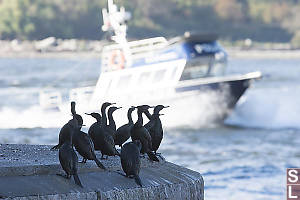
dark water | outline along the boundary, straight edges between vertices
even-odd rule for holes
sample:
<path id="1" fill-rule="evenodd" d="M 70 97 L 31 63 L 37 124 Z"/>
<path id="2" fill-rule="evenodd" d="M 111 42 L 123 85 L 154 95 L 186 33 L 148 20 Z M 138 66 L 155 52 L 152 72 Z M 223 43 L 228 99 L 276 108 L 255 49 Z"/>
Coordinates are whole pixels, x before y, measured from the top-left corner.
<path id="1" fill-rule="evenodd" d="M 258 70 L 262 71 L 264 78 L 253 84 L 239 102 L 234 111 L 226 120 L 225 124 L 219 125 L 208 124 L 204 126 L 195 124 L 165 127 L 165 136 L 160 150 L 168 160 L 200 172 L 203 176 L 205 181 L 205 199 L 285 199 L 285 171 L 287 167 L 300 167 L 300 138 L 300 78 L 300 59 L 275 59 L 232 59 L 229 63 L 228 73 L 245 73 Z M 94 84 L 97 80 L 100 69 L 100 61 L 95 59 L 5 59 L 1 58 L 0 63 L 1 78 L 0 83 L 0 143 L 53 144 L 57 142 L 57 136 L 60 126 L 66 122 L 68 116 L 64 116 L 60 113 L 43 111 L 38 105 L 38 92 L 47 86 L 54 87 L 66 95 L 71 88 L 83 85 Z M 163 122 L 168 120 L 168 114 L 162 117 Z M 188 113 L 182 110 L 188 118 Z"/>

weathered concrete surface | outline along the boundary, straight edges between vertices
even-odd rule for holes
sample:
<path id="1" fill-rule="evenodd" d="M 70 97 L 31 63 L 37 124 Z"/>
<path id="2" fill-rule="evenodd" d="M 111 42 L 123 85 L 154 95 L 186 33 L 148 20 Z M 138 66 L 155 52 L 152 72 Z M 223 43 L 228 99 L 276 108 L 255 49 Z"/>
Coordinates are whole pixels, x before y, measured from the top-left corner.
<path id="1" fill-rule="evenodd" d="M 89 161 L 85 164 L 79 164 L 79 176 L 84 187 L 83 189 L 74 184 L 74 179 L 68 180 L 55 174 L 63 172 L 59 164 L 58 151 L 50 151 L 51 146 L 43 145 L 12 145 L 0 144 L 0 198 L 9 199 L 112 199 L 134 199 L 138 200 L 147 199 L 203 199 L 204 191 L 204 183 L 202 177 L 199 173 L 173 164 L 162 160 L 158 163 L 149 161 L 146 158 L 142 159 L 142 167 L 140 175 L 143 184 L 143 188 L 137 186 L 133 179 L 129 179 L 119 174 L 123 172 L 121 168 L 120 159 L 117 157 L 111 157 L 107 160 L 100 160 L 109 169 L 106 171 L 99 169 L 93 161 Z M 101 155 L 97 153 L 97 158 Z"/>

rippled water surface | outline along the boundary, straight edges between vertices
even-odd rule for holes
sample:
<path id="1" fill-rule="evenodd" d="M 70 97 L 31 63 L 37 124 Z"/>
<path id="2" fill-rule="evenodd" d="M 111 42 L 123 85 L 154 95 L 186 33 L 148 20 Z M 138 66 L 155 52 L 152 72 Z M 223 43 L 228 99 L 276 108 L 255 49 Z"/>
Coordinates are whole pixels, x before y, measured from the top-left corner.
<path id="1" fill-rule="evenodd" d="M 285 199 L 285 171 L 287 167 L 300 167 L 300 138 L 300 78 L 300 59 L 275 59 L 230 59 L 228 73 L 245 73 L 258 70 L 262 71 L 264 78 L 254 83 L 240 100 L 232 114 L 226 119 L 224 124 L 215 125 L 203 120 L 207 114 L 203 109 L 198 120 L 191 120 L 190 124 L 182 123 L 183 118 L 188 119 L 193 118 L 194 112 L 186 112 L 186 110 L 195 105 L 189 104 L 177 112 L 182 112 L 182 119 L 178 118 L 170 125 L 166 122 L 171 118 L 166 110 L 165 115 L 161 117 L 165 127 L 165 136 L 160 151 L 170 161 L 198 171 L 203 175 L 205 182 L 205 199 Z M 67 121 L 69 117 L 61 113 L 52 111 L 43 111 L 38 104 L 38 92 L 47 86 L 51 86 L 62 92 L 65 98 L 68 91 L 74 87 L 96 83 L 100 68 L 100 61 L 96 59 L 7 59 L 0 58 L 0 65 L 1 76 L 0 83 L 0 143 L 53 144 L 57 142 L 59 127 Z M 91 122 L 85 117 L 88 127 Z M 207 101 L 211 101 L 208 96 Z"/>

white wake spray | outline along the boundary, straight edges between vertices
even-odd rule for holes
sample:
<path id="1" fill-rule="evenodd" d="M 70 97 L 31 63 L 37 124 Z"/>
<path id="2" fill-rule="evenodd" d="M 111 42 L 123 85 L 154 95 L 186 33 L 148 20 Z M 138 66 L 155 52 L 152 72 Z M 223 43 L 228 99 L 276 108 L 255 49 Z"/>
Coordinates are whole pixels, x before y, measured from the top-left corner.
<path id="1" fill-rule="evenodd" d="M 160 112 L 165 114 L 161 117 L 164 127 L 170 128 L 179 127 L 189 127 L 197 129 L 198 128 L 211 126 L 212 122 L 220 118 L 229 111 L 226 110 L 226 95 L 219 92 L 211 92 L 185 93 L 162 101 L 150 102 L 139 100 L 139 104 L 145 104 L 147 103 L 154 106 L 158 104 L 167 105 L 171 107 Z M 63 126 L 68 120 L 72 118 L 68 103 L 63 111 L 44 110 L 39 106 L 34 106 L 21 110 L 11 107 L 5 107 L 0 110 L 0 128 L 3 129 L 28 128 L 58 128 Z M 130 102 L 128 102 L 124 105 L 118 102 L 116 106 L 123 106 L 122 110 L 118 110 L 113 114 L 118 127 L 127 122 L 127 111 L 130 105 L 137 105 Z M 95 120 L 90 116 L 85 115 L 83 109 L 78 109 L 78 113 L 83 117 L 84 123 L 88 128 Z M 134 122 L 137 118 L 136 115 L 136 111 L 133 111 L 133 118 Z M 100 112 L 100 108 L 93 111 Z M 148 120 L 145 117 L 145 124 Z M 78 108 L 82 107 L 79 103 Z M 151 114 L 152 110 L 150 110 Z"/>
<path id="2" fill-rule="evenodd" d="M 262 128 L 278 129 L 287 128 L 300 128 L 300 93 L 299 88 L 283 87 L 281 88 L 274 88 L 250 90 L 244 97 L 237 105 L 234 112 L 230 116 L 226 121 L 227 124 L 241 126 L 245 127 Z"/>

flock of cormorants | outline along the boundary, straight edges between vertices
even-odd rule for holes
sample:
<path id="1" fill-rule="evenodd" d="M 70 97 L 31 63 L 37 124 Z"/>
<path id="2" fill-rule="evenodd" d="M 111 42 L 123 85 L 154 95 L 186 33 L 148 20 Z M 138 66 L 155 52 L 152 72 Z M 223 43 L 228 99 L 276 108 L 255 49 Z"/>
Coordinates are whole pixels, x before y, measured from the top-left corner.
<path id="1" fill-rule="evenodd" d="M 111 106 L 116 103 L 112 103 L 106 102 L 102 104 L 101 110 L 101 114 L 93 112 L 94 113 L 84 113 L 96 119 L 96 122 L 91 125 L 88 131 L 88 134 L 82 131 L 83 121 L 82 117 L 76 113 L 75 106 L 75 102 L 71 102 L 71 111 L 73 118 L 61 128 L 59 135 L 59 143 L 50 149 L 59 149 L 59 160 L 63 170 L 65 171 L 66 175 L 60 175 L 69 179 L 73 176 L 75 183 L 82 187 L 82 185 L 77 173 L 78 165 L 78 158 L 76 153 L 73 148 L 73 145 L 76 150 L 83 158 L 82 163 L 86 163 L 87 160 L 94 160 L 99 168 L 106 170 L 105 166 L 98 160 L 95 154 L 95 150 L 100 150 L 102 155 L 101 159 L 104 159 L 104 154 L 108 160 L 108 156 L 119 156 L 121 159 L 121 165 L 126 177 L 130 178 L 134 178 L 137 184 L 142 187 L 142 183 L 139 174 L 141 162 L 140 158 L 142 154 L 146 153 L 150 160 L 159 162 L 157 151 L 161 143 L 163 136 L 163 131 L 160 116 L 160 111 L 170 106 L 159 105 L 152 107 L 148 105 L 135 106 L 129 107 L 127 115 L 128 119 L 128 123 L 122 126 L 117 129 L 112 113 L 122 107 Z M 138 118 L 135 124 L 132 119 L 132 113 L 136 108 Z M 143 114 L 145 114 L 149 120 L 148 124 L 143 125 Z M 122 147 L 120 152 L 116 149 L 115 145 Z M 150 114 L 149 109 L 154 107 L 153 114 Z M 124 144 L 130 137 L 132 141 Z M 107 116 L 106 114 L 106 110 L 108 107 Z"/>

